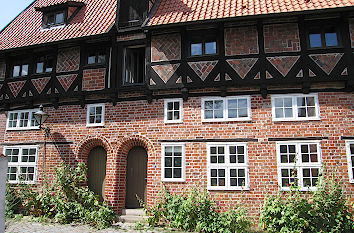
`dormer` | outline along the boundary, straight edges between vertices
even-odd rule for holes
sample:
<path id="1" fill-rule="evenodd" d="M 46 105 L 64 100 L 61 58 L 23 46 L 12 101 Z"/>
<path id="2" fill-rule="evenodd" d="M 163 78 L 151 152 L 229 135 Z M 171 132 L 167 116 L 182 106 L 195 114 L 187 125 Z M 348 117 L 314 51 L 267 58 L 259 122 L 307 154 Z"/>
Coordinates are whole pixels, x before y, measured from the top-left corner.
<path id="1" fill-rule="evenodd" d="M 147 17 L 149 12 L 152 7 L 154 0 L 120 0 L 119 2 L 118 23 L 118 29 L 135 28 L 139 27 L 143 24 Z"/>
<path id="2" fill-rule="evenodd" d="M 72 19 L 79 11 L 85 4 L 84 0 L 52 0 L 48 1 L 38 1 L 35 7 L 36 10 L 42 12 L 42 27 L 47 29 L 53 27 L 65 25 L 69 23 Z"/>

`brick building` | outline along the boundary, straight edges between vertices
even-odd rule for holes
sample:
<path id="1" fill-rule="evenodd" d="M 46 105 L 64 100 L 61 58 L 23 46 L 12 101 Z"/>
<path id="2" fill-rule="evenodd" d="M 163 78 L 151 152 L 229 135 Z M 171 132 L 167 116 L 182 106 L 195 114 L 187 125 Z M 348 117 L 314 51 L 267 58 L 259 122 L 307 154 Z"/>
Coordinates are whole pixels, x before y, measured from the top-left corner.
<path id="1" fill-rule="evenodd" d="M 266 194 L 289 190 L 289 183 L 295 180 L 291 175 L 296 166 L 296 181 L 304 192 L 315 189 L 323 166 L 336 171 L 346 188 L 345 192 L 350 199 L 354 199 L 354 94 L 354 5 L 353 1 L 288 0 L 284 1 L 159 0 L 155 1 L 103 0 L 36 0 L 0 32 L 0 149 L 9 159 L 8 179 L 12 184 L 23 180 L 31 185 L 42 185 L 44 174 L 50 178 L 53 174 L 53 168 L 61 162 L 74 166 L 80 159 L 88 163 L 88 186 L 118 211 L 138 207 L 135 194 L 152 204 L 162 184 L 178 193 L 194 186 L 207 188 L 212 196 L 223 206 L 227 206 L 242 197 L 253 215 L 257 215 Z M 44 125 L 50 128 L 48 139 L 33 118 L 40 105 L 50 115 Z"/>

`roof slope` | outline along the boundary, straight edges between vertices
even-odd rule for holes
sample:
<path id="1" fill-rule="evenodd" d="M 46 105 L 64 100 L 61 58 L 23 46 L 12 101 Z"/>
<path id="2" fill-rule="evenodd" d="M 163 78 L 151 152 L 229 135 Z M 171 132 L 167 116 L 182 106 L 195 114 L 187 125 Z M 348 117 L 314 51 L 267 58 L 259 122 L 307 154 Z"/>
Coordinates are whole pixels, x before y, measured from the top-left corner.
<path id="1" fill-rule="evenodd" d="M 5 50 L 13 48 L 29 46 L 39 44 L 82 37 L 95 35 L 105 33 L 109 30 L 114 23 L 116 18 L 117 0 L 85 0 L 86 5 L 82 7 L 76 16 L 67 25 L 60 27 L 56 27 L 48 29 L 42 29 L 42 12 L 34 10 L 36 6 L 43 6 L 40 4 L 46 1 L 42 0 L 37 0 L 21 13 L 6 27 L 0 33 L 0 50 Z M 53 4 L 59 4 L 68 1 L 64 0 L 49 0 Z"/>
<path id="2" fill-rule="evenodd" d="M 203 20 L 222 18 L 268 14 L 277 13 L 283 13 L 299 11 L 314 10 L 333 8 L 350 6 L 354 6 L 354 0 L 160 0 L 159 6 L 149 22 L 147 26 L 154 26 L 167 24 Z"/>

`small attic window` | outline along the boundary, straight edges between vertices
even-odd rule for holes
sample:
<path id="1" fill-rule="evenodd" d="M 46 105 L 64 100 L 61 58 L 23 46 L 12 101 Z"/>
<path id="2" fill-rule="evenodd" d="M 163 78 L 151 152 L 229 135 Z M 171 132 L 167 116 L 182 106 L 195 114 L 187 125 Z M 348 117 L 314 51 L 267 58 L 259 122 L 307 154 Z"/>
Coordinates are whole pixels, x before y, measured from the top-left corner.
<path id="1" fill-rule="evenodd" d="M 70 23 L 70 22 L 80 10 L 82 7 L 86 5 L 83 0 L 61 0 L 56 2 L 50 1 L 40 1 L 35 7 L 36 11 L 39 11 L 43 13 L 42 22 L 42 27 L 45 28 L 50 28 L 52 27 L 64 25 Z"/>
<path id="2" fill-rule="evenodd" d="M 59 11 L 57 12 L 52 12 L 44 13 L 43 18 L 43 28 L 48 28 L 56 26 L 64 25 L 66 21 L 66 15 L 64 11 Z"/>

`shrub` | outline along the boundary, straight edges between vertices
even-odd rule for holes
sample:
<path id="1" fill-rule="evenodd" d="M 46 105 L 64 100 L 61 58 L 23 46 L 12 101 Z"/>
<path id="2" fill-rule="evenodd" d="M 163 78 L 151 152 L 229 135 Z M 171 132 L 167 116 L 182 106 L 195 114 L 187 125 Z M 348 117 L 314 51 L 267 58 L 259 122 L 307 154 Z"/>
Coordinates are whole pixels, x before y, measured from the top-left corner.
<path id="1" fill-rule="evenodd" d="M 251 222 L 246 217 L 246 213 L 244 209 L 240 207 L 226 211 L 225 213 L 221 213 L 217 204 L 211 199 L 206 191 L 200 191 L 194 188 L 185 194 L 171 194 L 165 187 L 161 193 L 160 197 L 154 206 L 149 207 L 145 207 L 146 214 L 148 217 L 147 221 L 150 226 L 156 226 L 166 224 L 173 228 L 181 229 L 186 231 L 209 232 L 247 232 L 251 226 Z"/>
<path id="2" fill-rule="evenodd" d="M 74 222 L 78 222 L 88 224 L 100 229 L 109 227 L 117 217 L 117 215 L 106 203 L 102 203 L 99 201 L 99 197 L 89 190 L 87 186 L 83 185 L 87 180 L 86 176 L 87 172 L 87 168 L 83 162 L 80 162 L 76 168 L 69 167 L 62 164 L 55 169 L 55 178 L 53 184 L 46 184 L 39 190 L 33 190 L 30 186 L 22 184 L 18 185 L 16 189 L 12 188 L 13 195 L 19 200 L 19 206 L 10 208 L 14 210 L 19 207 L 25 215 L 30 215 L 36 217 L 52 219 L 57 222 L 65 224 Z M 7 201 L 11 201 L 10 196 Z"/>
<path id="3" fill-rule="evenodd" d="M 338 183 L 333 175 L 332 176 L 325 178 L 320 182 L 318 190 L 310 192 L 309 198 L 305 196 L 295 189 L 297 188 L 292 186 L 292 190 L 286 198 L 280 194 L 273 196 L 268 196 L 264 204 L 260 218 L 260 222 L 268 232 L 354 232 L 354 221 L 353 214 L 349 206 L 346 202 L 343 192 L 342 186 Z"/>

